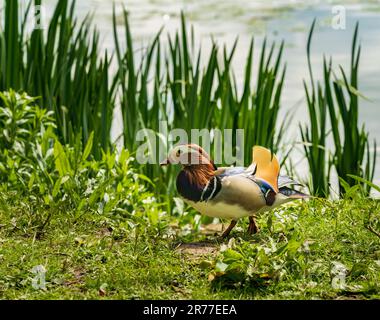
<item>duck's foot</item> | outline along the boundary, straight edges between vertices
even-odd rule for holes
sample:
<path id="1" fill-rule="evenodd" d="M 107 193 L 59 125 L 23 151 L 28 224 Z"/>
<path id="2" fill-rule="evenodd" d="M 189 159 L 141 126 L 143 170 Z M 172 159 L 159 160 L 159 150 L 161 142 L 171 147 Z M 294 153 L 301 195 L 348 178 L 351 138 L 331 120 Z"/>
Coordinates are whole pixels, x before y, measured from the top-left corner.
<path id="1" fill-rule="evenodd" d="M 254 217 L 250 216 L 249 219 L 249 226 L 247 231 L 249 235 L 256 234 L 259 230 L 255 221 Z"/>
<path id="2" fill-rule="evenodd" d="M 228 227 L 223 233 L 221 237 L 223 238 L 221 239 L 224 239 L 229 235 L 231 231 L 235 226 L 237 223 L 237 221 L 236 220 L 232 220 L 229 226 Z"/>

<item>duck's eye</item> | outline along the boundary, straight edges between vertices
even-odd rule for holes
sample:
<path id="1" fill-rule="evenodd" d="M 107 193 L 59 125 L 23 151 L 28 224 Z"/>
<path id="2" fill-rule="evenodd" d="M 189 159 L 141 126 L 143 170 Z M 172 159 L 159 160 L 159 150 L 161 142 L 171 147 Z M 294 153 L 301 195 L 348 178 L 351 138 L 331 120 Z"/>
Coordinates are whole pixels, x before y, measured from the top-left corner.
<path id="1" fill-rule="evenodd" d="M 177 158 L 178 157 L 181 155 L 182 151 L 183 150 L 179 149 L 178 150 L 176 154 Z"/>

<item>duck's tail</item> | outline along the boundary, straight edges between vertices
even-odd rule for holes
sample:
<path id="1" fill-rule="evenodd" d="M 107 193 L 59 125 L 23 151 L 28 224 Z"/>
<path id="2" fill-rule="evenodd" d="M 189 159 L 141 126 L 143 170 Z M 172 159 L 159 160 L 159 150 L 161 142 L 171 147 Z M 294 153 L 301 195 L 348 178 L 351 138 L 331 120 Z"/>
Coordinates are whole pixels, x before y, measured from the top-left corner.
<path id="1" fill-rule="evenodd" d="M 278 177 L 279 192 L 284 195 L 291 199 L 303 199 L 310 198 L 311 196 L 297 190 L 292 189 L 293 186 L 302 186 L 302 184 L 285 175 L 282 175 Z"/>
<path id="2" fill-rule="evenodd" d="M 281 187 L 279 190 L 280 193 L 284 195 L 290 199 L 307 199 L 311 197 L 310 195 L 306 194 L 296 190 L 292 189 L 288 187 Z"/>
<path id="3" fill-rule="evenodd" d="M 292 199 L 305 199 L 311 196 L 291 188 L 295 186 L 302 186 L 302 184 L 285 175 L 279 175 L 280 169 L 279 162 L 275 154 L 268 149 L 260 146 L 255 146 L 253 149 L 252 163 L 248 170 L 252 170 L 256 180 L 260 182 L 264 187 L 264 194 L 268 205 L 272 205 L 274 203 L 276 194 L 279 193 L 286 196 L 289 199 L 283 199 L 284 201 L 288 201 Z"/>

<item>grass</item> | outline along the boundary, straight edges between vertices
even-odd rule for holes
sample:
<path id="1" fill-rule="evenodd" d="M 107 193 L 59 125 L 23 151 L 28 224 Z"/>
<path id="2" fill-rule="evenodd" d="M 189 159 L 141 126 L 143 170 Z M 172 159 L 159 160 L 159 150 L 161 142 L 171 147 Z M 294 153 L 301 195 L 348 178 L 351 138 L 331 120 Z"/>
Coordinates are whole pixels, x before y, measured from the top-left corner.
<path id="1" fill-rule="evenodd" d="M 36 240 L 30 231 L 21 199 L 2 195 L 0 205 L 0 243 L 0 298 L 5 299 L 212 299 L 367 299 L 380 298 L 380 239 L 365 228 L 365 214 L 370 211 L 379 212 L 379 202 L 362 198 L 335 202 L 323 201 L 296 204 L 274 212 L 271 226 L 267 225 L 268 215 L 259 219 L 261 232 L 249 238 L 241 228 L 234 231 L 226 249 L 227 241 L 221 242 L 213 235 L 204 235 L 193 230 L 190 234 L 182 235 L 175 226 L 178 220 L 171 218 L 171 223 L 159 234 L 154 226 L 127 230 L 126 225 L 116 223 L 105 216 L 88 214 L 82 216 L 80 222 L 73 220 L 70 213 L 55 215 L 42 238 Z M 277 272 L 275 276 L 267 272 L 265 260 L 255 260 L 256 267 L 252 266 L 255 257 L 250 253 L 259 247 L 269 250 L 273 247 L 280 247 L 287 243 L 292 243 L 293 251 L 288 248 L 283 257 L 272 257 L 270 264 Z M 179 243 L 205 243 L 216 250 L 204 254 L 175 250 Z M 34 289 L 31 284 L 34 277 L 32 270 L 36 265 L 43 265 L 46 270 L 46 289 Z M 334 265 L 339 263 L 345 266 L 346 281 L 344 287 L 335 290 L 332 286 Z M 233 267 L 231 258 L 238 254 L 243 256 Z M 222 273 L 218 267 L 222 261 L 230 267 Z M 255 275 L 259 268 L 264 268 L 259 281 Z M 380 218 L 378 213 L 371 219 L 377 219 L 377 229 Z M 246 228 L 246 222 L 239 226 Z M 297 238 L 297 243 L 291 240 Z"/>

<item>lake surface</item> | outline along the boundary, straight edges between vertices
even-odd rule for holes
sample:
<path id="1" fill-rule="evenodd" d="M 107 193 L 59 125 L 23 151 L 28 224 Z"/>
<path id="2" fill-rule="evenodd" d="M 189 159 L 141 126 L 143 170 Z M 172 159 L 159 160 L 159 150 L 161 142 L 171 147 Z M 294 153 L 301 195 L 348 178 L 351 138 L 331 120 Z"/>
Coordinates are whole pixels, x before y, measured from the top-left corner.
<path id="1" fill-rule="evenodd" d="M 256 44 L 256 57 L 259 53 L 260 44 L 265 36 L 270 40 L 278 41 L 285 40 L 284 60 L 287 64 L 287 74 L 282 98 L 283 110 L 280 116 L 280 121 L 287 112 L 295 110 L 295 117 L 287 133 L 287 141 L 298 141 L 298 122 L 307 120 L 307 112 L 302 81 L 308 77 L 306 58 L 306 43 L 309 29 L 314 17 L 318 21 L 312 46 L 312 57 L 314 72 L 317 77 L 321 76 L 323 55 L 333 56 L 334 65 L 348 68 L 353 30 L 358 20 L 360 24 L 360 40 L 362 47 L 359 90 L 369 101 L 361 99 L 360 112 L 360 119 L 369 131 L 371 140 L 376 138 L 380 146 L 380 1 L 290 1 L 272 1 L 264 0 L 258 1 L 238 0 L 234 1 L 218 0 L 193 0 L 181 1 L 159 0 L 119 0 L 114 2 L 121 22 L 122 4 L 129 10 L 132 33 L 136 41 L 143 47 L 156 33 L 160 27 L 164 26 L 166 32 L 173 32 L 179 28 L 180 11 L 184 11 L 189 24 L 193 24 L 197 39 L 202 45 L 206 56 L 211 42 L 211 35 L 220 45 L 225 44 L 230 48 L 237 35 L 240 39 L 234 60 L 234 67 L 237 79 L 241 84 L 244 72 L 243 68 L 250 40 L 254 35 Z M 77 3 L 77 17 L 83 17 L 90 11 L 95 12 L 95 23 L 101 33 L 103 49 L 113 50 L 112 29 L 112 2 L 105 0 L 82 0 Z M 331 25 L 333 15 L 332 8 L 336 5 L 344 5 L 346 12 L 346 30 L 334 30 Z M 299 160 L 299 169 L 306 175 L 307 167 L 305 161 L 301 160 L 301 152 L 294 151 L 292 159 Z M 377 160 L 376 182 L 380 184 L 380 161 Z M 45 1 L 48 14 L 57 1 Z M 301 145 L 295 145 L 295 149 L 301 150 Z M 121 124 L 121 120 L 116 118 L 116 124 Z M 380 159 L 380 147 L 378 147 L 378 160 Z M 120 24 L 120 34 L 123 34 L 122 28 Z"/>

